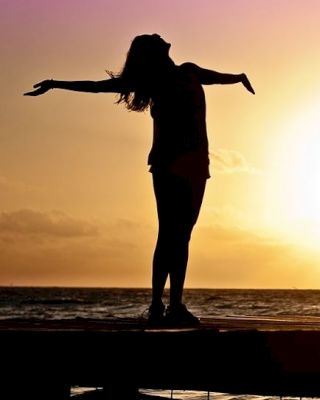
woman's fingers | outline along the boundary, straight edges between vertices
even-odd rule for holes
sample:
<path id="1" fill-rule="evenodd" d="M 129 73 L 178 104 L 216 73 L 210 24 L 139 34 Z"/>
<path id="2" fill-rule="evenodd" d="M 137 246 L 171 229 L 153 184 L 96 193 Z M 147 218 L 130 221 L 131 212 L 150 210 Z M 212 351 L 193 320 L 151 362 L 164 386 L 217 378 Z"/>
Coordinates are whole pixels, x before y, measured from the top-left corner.
<path id="1" fill-rule="evenodd" d="M 255 92 L 249 80 L 246 75 L 244 75 L 243 84 L 247 90 L 253 94 L 255 94 Z"/>
<path id="2" fill-rule="evenodd" d="M 37 96 L 42 94 L 46 92 L 47 90 L 44 89 L 40 87 L 39 89 L 32 91 L 24 93 L 25 96 Z"/>
<path id="3" fill-rule="evenodd" d="M 24 96 L 35 96 L 39 95 L 43 93 L 41 90 L 41 92 L 38 90 L 34 91 L 24 93 Z"/>
<path id="4" fill-rule="evenodd" d="M 33 85 L 33 89 L 34 87 L 36 90 L 24 93 L 24 95 L 29 96 L 37 96 L 43 94 L 48 91 L 51 87 L 50 85 L 51 81 L 49 80 L 44 80 Z"/>

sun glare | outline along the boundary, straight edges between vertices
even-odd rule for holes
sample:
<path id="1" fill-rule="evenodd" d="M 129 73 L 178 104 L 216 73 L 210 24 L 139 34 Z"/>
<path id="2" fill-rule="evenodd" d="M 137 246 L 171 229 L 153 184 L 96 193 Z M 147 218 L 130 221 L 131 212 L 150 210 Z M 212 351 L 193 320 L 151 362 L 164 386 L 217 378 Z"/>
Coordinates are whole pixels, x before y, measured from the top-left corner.
<path id="1" fill-rule="evenodd" d="M 286 230 L 289 235 L 298 239 L 301 243 L 319 246 L 320 230 L 320 118 L 319 107 L 315 107 L 296 117 L 290 125 L 285 128 L 285 132 L 281 137 L 280 144 L 275 152 L 276 162 L 276 169 L 273 175 L 274 181 L 272 185 L 272 190 L 276 192 L 275 197 L 278 203 L 277 207 L 272 207 L 278 209 L 275 216 L 282 225 L 282 229 Z"/>
<path id="2" fill-rule="evenodd" d="M 289 181 L 291 183 L 288 189 L 289 198 L 288 201 L 289 210 L 293 218 L 300 220 L 319 222 L 320 216 L 320 132 L 316 134 L 314 133 L 310 135 L 307 133 L 299 139 L 297 145 L 293 147 L 293 158 L 291 161 L 291 168 L 289 168 L 291 175 Z"/>

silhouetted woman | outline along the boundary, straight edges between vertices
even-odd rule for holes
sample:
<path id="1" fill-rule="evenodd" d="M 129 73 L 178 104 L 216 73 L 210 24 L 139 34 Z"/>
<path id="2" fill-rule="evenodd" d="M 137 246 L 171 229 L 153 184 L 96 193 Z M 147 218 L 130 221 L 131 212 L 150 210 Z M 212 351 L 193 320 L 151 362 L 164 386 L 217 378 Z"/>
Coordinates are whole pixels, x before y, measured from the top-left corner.
<path id="1" fill-rule="evenodd" d="M 110 92 L 119 93 L 118 103 L 124 103 L 129 110 L 138 111 L 150 110 L 154 122 L 153 143 L 148 160 L 153 178 L 154 193 L 156 198 L 159 226 L 158 237 L 153 260 L 152 291 L 152 300 L 149 309 L 149 323 L 162 324 L 186 325 L 199 323 L 198 319 L 183 305 L 183 293 L 188 257 L 188 250 L 191 233 L 198 217 L 209 172 L 208 142 L 206 127 L 206 109 L 204 92 L 201 85 L 242 83 L 247 90 L 254 94 L 254 90 L 245 74 L 236 74 L 222 73 L 201 68 L 190 62 L 177 66 L 169 56 L 170 45 L 157 34 L 136 36 L 131 44 L 122 72 L 118 75 L 102 81 L 66 81 L 46 80 L 34 85 L 35 90 L 25 94 L 32 96 L 40 95 L 51 89 L 63 89 L 84 92 Z M 170 280 L 170 303 L 166 310 L 162 300 L 164 289 L 168 276 Z"/>

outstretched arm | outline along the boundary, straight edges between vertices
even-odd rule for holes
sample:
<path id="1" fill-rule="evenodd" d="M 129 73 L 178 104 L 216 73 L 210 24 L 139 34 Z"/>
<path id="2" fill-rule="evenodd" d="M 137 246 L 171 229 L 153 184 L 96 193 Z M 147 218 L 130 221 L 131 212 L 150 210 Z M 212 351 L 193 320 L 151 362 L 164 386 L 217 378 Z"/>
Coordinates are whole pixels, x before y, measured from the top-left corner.
<path id="1" fill-rule="evenodd" d="M 196 74 L 201 83 L 206 85 L 215 84 L 229 84 L 242 83 L 247 90 L 253 94 L 256 94 L 248 78 L 245 73 L 238 74 L 222 73 L 215 71 L 202 68 L 192 63 L 186 63 L 182 65 L 190 69 L 192 72 Z"/>
<path id="2" fill-rule="evenodd" d="M 35 90 L 28 92 L 24 93 L 24 95 L 29 96 L 36 96 L 41 95 L 45 93 L 51 89 L 62 89 L 81 92 L 98 93 L 102 92 L 109 93 L 120 93 L 124 91 L 133 91 L 133 88 L 131 88 L 120 78 L 112 78 L 107 80 L 97 81 L 59 81 L 51 79 L 49 80 L 45 80 L 34 85 Z"/>

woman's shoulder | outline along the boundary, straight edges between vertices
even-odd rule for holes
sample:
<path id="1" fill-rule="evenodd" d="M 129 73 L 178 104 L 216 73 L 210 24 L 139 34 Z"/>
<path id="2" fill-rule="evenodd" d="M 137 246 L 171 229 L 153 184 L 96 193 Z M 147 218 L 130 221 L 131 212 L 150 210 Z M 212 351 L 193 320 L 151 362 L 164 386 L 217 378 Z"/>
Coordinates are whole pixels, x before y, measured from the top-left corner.
<path id="1" fill-rule="evenodd" d="M 189 76 L 190 79 L 190 76 L 193 80 L 195 78 L 199 81 L 201 81 L 201 71 L 202 69 L 196 64 L 192 62 L 186 62 L 176 67 L 180 72 L 183 76 Z"/>
<path id="2" fill-rule="evenodd" d="M 195 74 L 199 71 L 200 67 L 194 63 L 190 62 L 184 62 L 184 63 L 176 67 L 179 69 L 186 72 L 191 73 L 195 73 Z"/>

